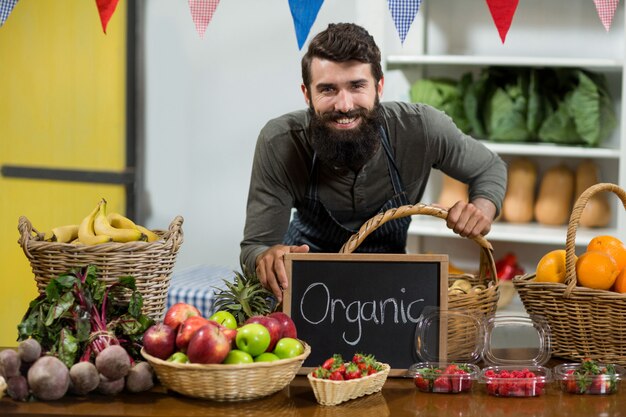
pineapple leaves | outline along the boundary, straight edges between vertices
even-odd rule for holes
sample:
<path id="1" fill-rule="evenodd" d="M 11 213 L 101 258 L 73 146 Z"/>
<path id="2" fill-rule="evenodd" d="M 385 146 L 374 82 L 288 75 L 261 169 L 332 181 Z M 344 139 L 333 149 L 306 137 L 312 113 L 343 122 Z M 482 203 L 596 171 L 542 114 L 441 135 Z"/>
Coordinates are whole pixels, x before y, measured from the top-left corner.
<path id="1" fill-rule="evenodd" d="M 243 324 L 248 318 L 257 315 L 265 315 L 273 311 L 276 301 L 272 293 L 262 287 L 255 274 L 249 274 L 244 267 L 244 273 L 235 272 L 234 281 L 223 280 L 225 288 L 218 288 L 214 287 L 216 300 L 215 305 L 216 311 L 224 310 L 230 312 L 237 320 L 239 324 Z"/>

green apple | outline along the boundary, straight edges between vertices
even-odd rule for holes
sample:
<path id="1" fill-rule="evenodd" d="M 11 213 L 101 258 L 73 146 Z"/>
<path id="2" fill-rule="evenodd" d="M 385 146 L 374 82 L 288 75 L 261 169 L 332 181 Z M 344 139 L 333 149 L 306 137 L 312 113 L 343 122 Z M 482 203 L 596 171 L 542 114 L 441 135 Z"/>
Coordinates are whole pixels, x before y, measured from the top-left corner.
<path id="1" fill-rule="evenodd" d="M 281 359 L 292 358 L 301 355 L 304 351 L 304 347 L 302 343 L 297 339 L 293 338 L 285 337 L 287 338 L 281 338 L 277 343 L 273 353 Z"/>
<path id="2" fill-rule="evenodd" d="M 243 326 L 238 329 L 236 337 L 236 345 L 238 349 L 248 353 L 253 356 L 257 356 L 266 351 L 270 343 L 271 338 L 269 332 L 265 326 L 257 323 L 251 323 Z"/>
<path id="3" fill-rule="evenodd" d="M 275 361 L 281 359 L 273 353 L 269 352 L 264 352 L 254 358 L 254 362 L 270 362 Z"/>
<path id="4" fill-rule="evenodd" d="M 227 356 L 223 362 L 225 364 L 240 364 L 253 363 L 254 361 L 252 356 L 248 353 L 241 350 L 235 349 L 231 349 Z"/>
<path id="5" fill-rule="evenodd" d="M 227 311 L 222 310 L 218 311 L 209 317 L 209 320 L 213 320 L 225 327 L 231 329 L 236 329 L 238 324 L 236 319 L 233 314 Z"/>
<path id="6" fill-rule="evenodd" d="M 185 353 L 179 351 L 172 354 L 167 360 L 168 362 L 179 363 L 190 363 L 189 359 Z"/>

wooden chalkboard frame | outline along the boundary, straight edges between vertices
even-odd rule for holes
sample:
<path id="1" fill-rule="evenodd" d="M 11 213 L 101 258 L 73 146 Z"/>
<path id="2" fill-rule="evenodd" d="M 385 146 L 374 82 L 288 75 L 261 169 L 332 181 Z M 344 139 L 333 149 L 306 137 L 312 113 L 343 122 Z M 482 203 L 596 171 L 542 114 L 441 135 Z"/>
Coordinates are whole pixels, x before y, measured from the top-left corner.
<path id="1" fill-rule="evenodd" d="M 295 281 L 299 279 L 293 272 L 306 264 L 310 270 L 335 268 L 327 272 L 331 274 L 343 268 L 355 268 L 360 270 L 359 281 L 363 280 L 369 284 L 380 282 L 380 276 L 369 277 L 364 269 L 372 269 L 369 264 L 378 263 L 378 268 L 384 266 L 388 269 L 400 268 L 404 271 L 409 270 L 419 271 L 422 276 L 406 277 L 390 276 L 384 277 L 384 286 L 379 287 L 382 291 L 392 285 L 396 278 L 400 284 L 405 283 L 416 286 L 419 280 L 428 279 L 435 280 L 434 285 L 429 286 L 428 292 L 425 296 L 427 300 L 432 300 L 426 305 L 447 309 L 448 283 L 448 255 L 442 254 L 373 254 L 357 253 L 345 254 L 323 253 L 309 253 L 305 254 L 286 254 L 284 259 L 288 281 L 288 286 L 283 295 L 283 311 L 292 317 L 300 330 L 299 337 L 308 343 L 306 333 L 311 331 L 310 326 L 300 314 L 303 301 L 294 300 L 294 282 L 298 291 L 302 291 Z M 405 364 L 399 367 L 393 365 L 389 376 L 404 376 L 408 367 L 417 360 L 416 354 L 411 358 L 406 355 L 399 362 Z M 312 353 L 298 373 L 305 375 L 321 364 L 314 354 L 316 347 L 311 345 Z M 336 345 L 328 345 L 332 340 L 325 339 L 323 350 L 329 351 L 337 347 L 336 352 L 346 351 L 347 345 L 339 340 Z M 439 349 L 441 358 L 445 356 L 445 339 L 446 329 L 440 328 Z M 375 353 L 378 360 L 389 363 L 384 353 L 363 351 L 365 353 Z M 402 330 L 400 335 L 406 339 L 410 337 L 406 332 L 411 324 L 407 323 L 407 328 Z M 321 279 L 345 279 L 336 277 L 332 278 L 327 274 Z M 300 311 L 293 310 L 296 304 L 300 304 Z M 425 268 L 429 271 L 427 277 L 423 276 Z M 350 291 L 358 291 L 354 287 L 350 287 Z M 361 329 L 361 322 L 359 318 L 359 332 Z M 410 338 L 414 338 L 414 328 Z M 330 299 L 333 303 L 333 308 L 336 300 Z M 397 354 L 392 358 L 397 361 Z M 316 281 L 313 285 L 322 284 Z M 347 277 L 346 280 L 355 279 Z M 309 279 L 305 277 L 303 281 Z M 374 301 L 374 310 L 376 305 Z"/>

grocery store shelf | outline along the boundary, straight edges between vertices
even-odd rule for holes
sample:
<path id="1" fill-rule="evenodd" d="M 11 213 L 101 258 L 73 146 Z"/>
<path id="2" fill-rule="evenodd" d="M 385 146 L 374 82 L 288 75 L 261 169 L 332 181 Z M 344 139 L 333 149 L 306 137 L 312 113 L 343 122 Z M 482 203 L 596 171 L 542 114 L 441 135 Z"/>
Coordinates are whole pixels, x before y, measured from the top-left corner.
<path id="1" fill-rule="evenodd" d="M 391 55 L 387 57 L 387 64 L 394 65 L 447 65 L 470 66 L 505 66 L 538 67 L 584 68 L 596 70 L 609 71 L 613 71 L 617 72 L 622 70 L 623 66 L 622 60 L 612 59 L 578 58 L 532 57 L 480 56 L 453 55 Z"/>
<path id="2" fill-rule="evenodd" d="M 501 222 L 493 223 L 490 233 L 487 235 L 488 241 L 502 241 L 565 246 L 567 231 L 567 226 L 546 226 L 535 223 L 521 224 L 510 224 Z M 408 232 L 409 236 L 438 237 L 459 237 L 444 225 L 440 219 L 423 217 L 424 216 L 413 216 Z M 586 246 L 593 237 L 599 235 L 617 235 L 616 229 L 602 228 L 595 228 L 593 229 L 579 228 L 576 234 L 576 246 Z"/>
<path id="3" fill-rule="evenodd" d="M 546 143 L 540 143 L 536 142 L 528 143 L 508 143 L 488 141 L 480 141 L 490 149 L 500 155 L 548 156 L 569 157 L 577 158 L 620 159 L 620 149 L 600 148 L 594 148 L 579 146 L 570 146 Z"/>

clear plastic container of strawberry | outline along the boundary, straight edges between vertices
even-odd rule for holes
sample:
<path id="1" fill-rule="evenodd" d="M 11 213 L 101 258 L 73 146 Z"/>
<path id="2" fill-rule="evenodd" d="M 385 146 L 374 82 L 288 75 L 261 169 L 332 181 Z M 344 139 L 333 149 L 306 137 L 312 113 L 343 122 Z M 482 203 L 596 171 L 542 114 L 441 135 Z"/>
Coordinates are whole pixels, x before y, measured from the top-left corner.
<path id="1" fill-rule="evenodd" d="M 542 395 L 545 391 L 546 385 L 551 379 L 551 375 L 550 370 L 542 366 L 532 366 L 521 368 L 514 366 L 489 366 L 482 370 L 480 376 L 480 381 L 485 385 L 487 394 L 500 397 L 533 397 Z"/>
<path id="2" fill-rule="evenodd" d="M 550 346 L 550 330 L 545 318 L 535 315 L 526 316 L 508 315 L 489 316 L 485 321 L 485 347 L 483 353 L 483 360 L 487 366 L 481 370 L 478 380 L 485 388 L 487 394 L 499 397 L 534 397 L 543 395 L 548 385 L 552 380 L 552 371 L 544 366 L 551 357 Z"/>
<path id="3" fill-rule="evenodd" d="M 427 393 L 465 393 L 471 391 L 477 379 L 480 369 L 476 364 L 481 357 L 484 335 L 482 317 L 474 312 L 459 310 L 444 310 L 433 307 L 425 307 L 417 322 L 415 345 L 415 351 L 417 356 L 422 362 L 415 363 L 407 369 L 406 377 L 411 378 L 419 391 Z M 458 337 L 463 334 L 462 342 L 459 348 Z M 457 339 L 442 337 L 442 333 Z M 454 332 L 446 332 L 452 328 L 458 329 Z"/>
<path id="4" fill-rule="evenodd" d="M 621 366 L 613 364 L 604 364 L 590 359 L 586 359 L 580 363 L 569 363 L 557 365 L 553 370 L 555 378 L 559 383 L 561 390 L 570 394 L 579 394 L 606 395 L 618 392 L 620 382 L 626 374 L 626 370 Z"/>
<path id="5" fill-rule="evenodd" d="M 407 376 L 413 378 L 414 383 L 418 390 L 422 392 L 435 393 L 460 393 L 469 392 L 472 388 L 473 384 L 476 380 L 480 370 L 476 365 L 464 363 L 423 362 L 412 365 L 407 371 Z"/>

